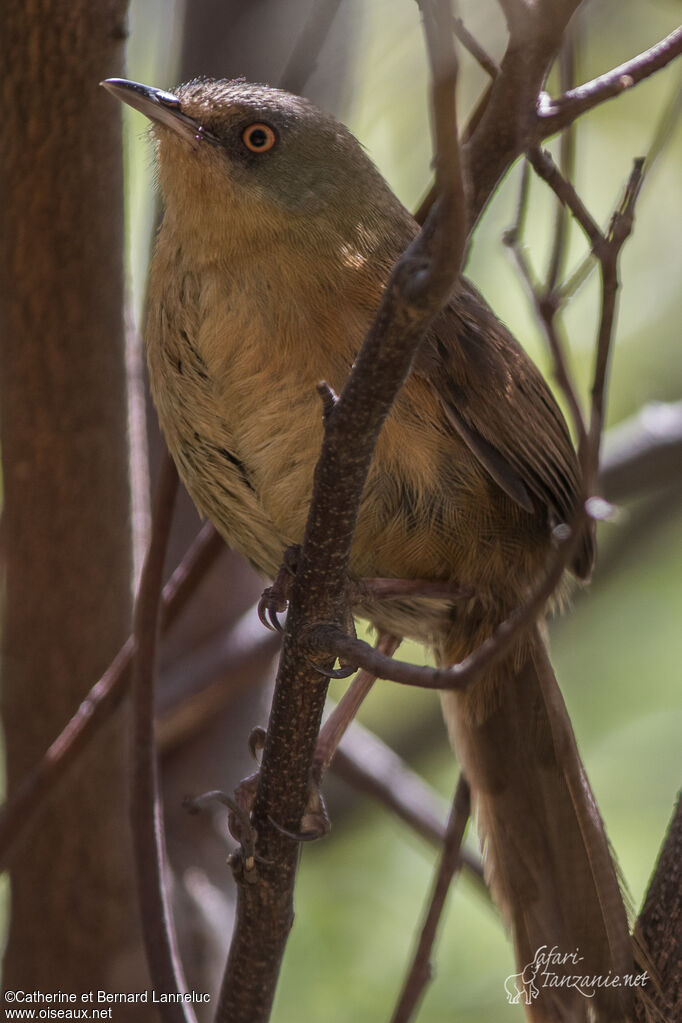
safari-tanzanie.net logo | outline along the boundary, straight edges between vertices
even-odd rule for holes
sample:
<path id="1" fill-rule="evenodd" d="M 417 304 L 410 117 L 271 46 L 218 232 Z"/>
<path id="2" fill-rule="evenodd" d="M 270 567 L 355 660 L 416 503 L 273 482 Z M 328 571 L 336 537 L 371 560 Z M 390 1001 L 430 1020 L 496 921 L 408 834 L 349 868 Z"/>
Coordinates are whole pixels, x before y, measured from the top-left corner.
<path id="1" fill-rule="evenodd" d="M 532 962 L 528 963 L 520 972 L 509 975 L 504 983 L 508 1003 L 531 1005 L 543 989 L 567 988 L 575 990 L 587 999 L 593 998 L 599 989 L 609 988 L 644 987 L 649 979 L 646 971 L 629 974 L 614 974 L 610 971 L 605 975 L 590 974 L 581 964 L 585 961 L 577 949 L 573 952 L 563 952 L 556 946 L 549 947 L 543 944 L 536 952 Z"/>

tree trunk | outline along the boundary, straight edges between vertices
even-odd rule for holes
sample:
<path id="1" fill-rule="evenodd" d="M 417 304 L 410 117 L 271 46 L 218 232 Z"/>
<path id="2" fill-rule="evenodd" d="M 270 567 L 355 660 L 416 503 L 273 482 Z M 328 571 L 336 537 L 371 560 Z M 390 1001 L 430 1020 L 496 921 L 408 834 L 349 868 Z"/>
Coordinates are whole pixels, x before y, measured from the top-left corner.
<path id="1" fill-rule="evenodd" d="M 132 621 L 125 368 L 123 338 L 121 117 L 97 82 L 122 71 L 126 0 L 33 0 L 5 0 L 0 8 L 0 45 L 3 157 L 0 173 L 2 278 L 0 285 L 0 412 L 4 481 L 5 598 L 2 697 L 9 792 L 15 788 L 65 724 L 127 635 Z M 5 988 L 48 991 L 133 990 L 146 984 L 131 883 L 132 863 L 127 825 L 125 723 L 121 713 L 106 726 L 50 801 L 15 861 L 11 876 L 11 922 L 4 977 Z"/>

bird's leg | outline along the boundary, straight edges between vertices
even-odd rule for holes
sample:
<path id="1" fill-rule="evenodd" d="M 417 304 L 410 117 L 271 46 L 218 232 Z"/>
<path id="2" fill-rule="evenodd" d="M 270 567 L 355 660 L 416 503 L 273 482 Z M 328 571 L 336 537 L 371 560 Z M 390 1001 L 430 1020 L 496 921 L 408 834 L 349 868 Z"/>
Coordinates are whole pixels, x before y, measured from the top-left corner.
<path id="1" fill-rule="evenodd" d="M 195 814 L 212 802 L 219 802 L 228 808 L 228 827 L 233 837 L 239 844 L 239 849 L 230 855 L 228 860 L 234 872 L 239 872 L 248 883 L 256 880 L 256 864 L 259 859 L 255 852 L 257 834 L 251 823 L 250 816 L 257 785 L 258 777 L 257 771 L 241 782 L 233 796 L 218 790 L 214 790 L 195 797 L 187 796 L 183 801 L 184 808 L 190 813 Z"/>
<path id="2" fill-rule="evenodd" d="M 462 600 L 468 599 L 475 595 L 475 590 L 452 581 L 438 580 L 387 578 L 376 578 L 350 579 L 347 585 L 348 600 L 351 606 L 378 600 L 400 599 L 406 597 L 419 597 L 437 599 Z"/>
<path id="3" fill-rule="evenodd" d="M 418 597 L 455 600 L 468 599 L 476 594 L 473 588 L 449 581 L 372 577 L 360 579 L 349 579 L 347 583 L 348 602 L 351 607 L 377 600 L 401 599 L 407 597 Z M 292 582 L 297 569 L 301 546 L 293 545 L 285 550 L 282 563 L 273 584 L 264 590 L 258 604 L 258 614 L 261 621 L 267 628 L 282 632 L 282 626 L 277 615 L 286 612 Z M 344 677 L 335 675 L 331 677 Z"/>
<path id="4" fill-rule="evenodd" d="M 297 841 L 311 841 L 325 836 L 330 831 L 330 822 L 317 780 L 311 782 L 306 808 L 300 823 L 300 829 L 297 833 L 285 828 L 270 816 L 270 821 L 280 832 Z M 235 802 L 249 818 L 254 803 L 258 781 L 259 772 L 257 771 L 241 781 L 235 792 Z M 266 733 L 262 726 L 252 729 L 249 739 L 249 747 L 254 758 L 258 760 L 265 743 Z M 234 837 L 240 840 L 240 836 L 233 830 L 233 819 L 231 814 L 230 830 Z M 240 817 L 234 823 L 240 830 Z"/>

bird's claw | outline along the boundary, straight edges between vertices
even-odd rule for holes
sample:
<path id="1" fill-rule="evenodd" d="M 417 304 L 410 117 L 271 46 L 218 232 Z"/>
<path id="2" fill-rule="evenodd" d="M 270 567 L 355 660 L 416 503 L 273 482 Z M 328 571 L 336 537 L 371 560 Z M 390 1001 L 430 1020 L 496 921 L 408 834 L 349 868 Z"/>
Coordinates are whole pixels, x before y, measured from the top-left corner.
<path id="1" fill-rule="evenodd" d="M 325 803 L 318 785 L 313 782 L 310 787 L 306 809 L 300 823 L 300 828 L 296 831 L 285 828 L 268 814 L 268 819 L 272 825 L 278 832 L 299 843 L 315 841 L 329 834 L 331 826 Z"/>
<path id="2" fill-rule="evenodd" d="M 286 612 L 289 602 L 289 595 L 297 567 L 300 550 L 299 545 L 292 545 L 285 550 L 282 563 L 272 585 L 264 590 L 258 603 L 258 616 L 262 624 L 272 631 L 283 632 L 283 627 L 277 616 Z"/>
<path id="3" fill-rule="evenodd" d="M 329 834 L 330 828 L 329 818 L 325 815 L 309 814 L 305 814 L 301 821 L 301 829 L 298 831 L 292 831 L 282 826 L 269 815 L 268 820 L 277 831 L 294 841 L 299 843 L 312 842 L 324 837 Z"/>
<path id="4" fill-rule="evenodd" d="M 340 664 L 339 668 L 335 668 L 328 669 L 321 666 L 311 658 L 307 656 L 308 663 L 320 674 L 330 679 L 344 679 L 349 677 L 357 671 L 357 666 Z"/>
<path id="5" fill-rule="evenodd" d="M 288 600 L 281 597 L 275 590 L 275 586 L 265 588 L 257 605 L 258 616 L 262 624 L 268 629 L 279 633 L 283 632 L 283 626 L 279 620 L 278 615 L 285 612 L 288 606 Z"/>
<path id="6" fill-rule="evenodd" d="M 266 731 L 262 726 L 255 726 L 252 730 L 249 736 L 248 743 L 249 752 L 254 760 L 259 761 L 259 755 L 262 751 L 265 745 Z"/>

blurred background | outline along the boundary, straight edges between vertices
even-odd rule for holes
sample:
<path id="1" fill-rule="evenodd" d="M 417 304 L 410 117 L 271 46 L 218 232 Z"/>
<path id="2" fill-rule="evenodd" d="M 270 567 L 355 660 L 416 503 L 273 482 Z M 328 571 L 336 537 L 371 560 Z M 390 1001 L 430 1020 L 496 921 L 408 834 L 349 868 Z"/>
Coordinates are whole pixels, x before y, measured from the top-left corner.
<path id="1" fill-rule="evenodd" d="M 680 591 L 682 560 L 682 476 L 671 474 L 651 485 L 645 470 L 634 467 L 615 495 L 621 514 L 600 528 L 600 563 L 592 585 L 550 629 L 553 658 L 585 764 L 635 910 L 641 905 L 680 783 L 682 737 Z M 311 21 L 311 1 L 131 0 L 125 77 L 165 88 L 197 75 L 246 78 L 301 91 L 350 126 L 408 209 L 415 209 L 429 187 L 431 150 L 425 54 L 415 0 L 353 0 L 318 5 Z M 245 742 L 252 726 L 266 724 L 276 640 L 261 631 L 252 609 L 263 585 L 234 554 L 223 556 L 163 648 L 160 718 L 169 851 L 175 879 L 175 910 L 190 987 L 214 991 L 222 968 L 233 899 L 226 821 L 222 811 L 191 819 L 179 808 L 183 794 L 217 788 L 229 791 L 253 768 Z M 296 916 L 277 995 L 273 1020 L 324 1019 L 326 1023 L 388 1018 L 409 959 L 436 861 L 436 850 L 374 800 L 330 775 L 325 788 L 333 831 L 327 839 L 304 847 L 296 895 Z M 675 126 L 643 185 L 634 232 L 621 261 L 622 288 L 608 402 L 609 429 L 639 415 L 636 428 L 653 436 L 666 429 L 666 410 L 651 404 L 681 402 L 682 134 Z M 522 1009 L 505 1003 L 503 981 L 514 969 L 513 955 L 494 908 L 466 871 L 455 885 L 437 952 L 436 971 L 418 1018 L 425 1023 L 521 1023 Z M 149 528 L 148 452 L 154 480 L 161 448 L 146 394 L 141 352 L 146 271 L 159 213 L 153 178 L 153 155 L 144 118 L 127 108 L 123 111 L 128 305 L 129 428 L 134 444 L 133 500 L 134 572 L 138 576 Z M 595 220 L 606 225 L 635 158 L 650 151 L 662 114 L 680 94 L 681 72 L 674 65 L 582 118 L 577 124 L 575 185 Z M 360 713 L 360 720 L 402 756 L 441 795 L 443 820 L 457 774 L 434 695 L 379 681 Z M 542 332 L 502 236 L 514 221 L 520 177 L 517 165 L 502 183 L 476 234 L 466 272 L 546 373 L 550 370 Z M 579 12 L 576 30 L 576 83 L 585 82 L 652 45 L 679 23 L 680 0 L 593 0 Z M 594 272 L 577 291 L 563 319 L 570 346 L 570 363 L 584 395 L 590 378 L 599 306 L 599 279 Z M 543 275 L 549 258 L 556 202 L 543 183 L 532 181 L 524 239 L 532 264 Z M 461 0 L 458 13 L 489 54 L 500 60 L 507 35 L 495 0 Z M 459 98 L 462 123 L 487 82 L 485 72 L 463 51 Z M 186 499 L 177 518 L 168 566 L 176 563 L 200 524 Z M 569 227 L 566 270 L 580 266 L 587 252 L 580 230 Z M 633 433 L 613 431 L 605 446 L 607 458 L 628 449 Z M 405 644 L 400 656 L 423 664 L 426 652 Z M 188 675 L 199 698 L 187 701 Z M 466 842 L 478 849 L 471 827 Z M 555 74 L 547 89 L 560 91 Z"/>

